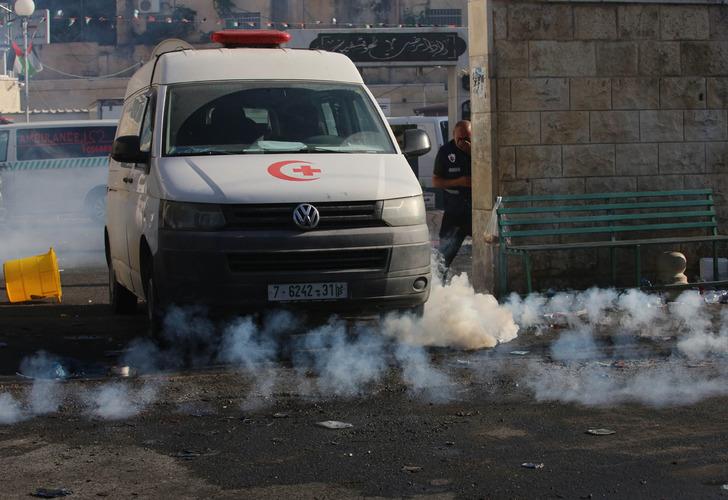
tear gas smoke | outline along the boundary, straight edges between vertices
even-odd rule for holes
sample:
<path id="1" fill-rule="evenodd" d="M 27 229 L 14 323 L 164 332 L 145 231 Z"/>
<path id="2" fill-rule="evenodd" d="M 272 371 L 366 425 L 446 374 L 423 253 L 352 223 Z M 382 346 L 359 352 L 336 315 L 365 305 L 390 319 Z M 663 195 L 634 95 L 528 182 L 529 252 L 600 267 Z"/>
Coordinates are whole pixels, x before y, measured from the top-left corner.
<path id="1" fill-rule="evenodd" d="M 0 393 L 0 425 L 9 425 L 14 424 L 23 419 L 23 414 L 20 405 L 16 399 L 10 393 Z"/>
<path id="2" fill-rule="evenodd" d="M 54 380 L 44 380 L 35 380 L 31 388 L 27 398 L 30 406 L 29 410 L 34 415 L 42 415 L 56 412 L 61 404 L 63 398 L 60 383 Z"/>
<path id="3" fill-rule="evenodd" d="M 89 391 L 84 398 L 87 408 L 93 416 L 111 420 L 125 419 L 138 414 L 155 400 L 159 388 L 156 384 L 146 383 L 139 390 L 134 390 L 126 384 L 118 383 L 110 383 Z"/>

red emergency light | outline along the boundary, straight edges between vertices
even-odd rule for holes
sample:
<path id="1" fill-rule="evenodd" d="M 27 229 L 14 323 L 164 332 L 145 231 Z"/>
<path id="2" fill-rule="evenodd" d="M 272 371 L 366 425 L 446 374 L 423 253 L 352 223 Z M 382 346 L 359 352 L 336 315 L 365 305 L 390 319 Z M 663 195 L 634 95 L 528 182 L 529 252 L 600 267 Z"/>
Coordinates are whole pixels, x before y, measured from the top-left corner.
<path id="1" fill-rule="evenodd" d="M 276 30 L 224 30 L 211 33 L 211 39 L 214 42 L 219 43 L 228 48 L 238 48 L 242 47 L 253 48 L 279 48 L 281 44 L 287 43 L 291 37 L 288 33 Z"/>

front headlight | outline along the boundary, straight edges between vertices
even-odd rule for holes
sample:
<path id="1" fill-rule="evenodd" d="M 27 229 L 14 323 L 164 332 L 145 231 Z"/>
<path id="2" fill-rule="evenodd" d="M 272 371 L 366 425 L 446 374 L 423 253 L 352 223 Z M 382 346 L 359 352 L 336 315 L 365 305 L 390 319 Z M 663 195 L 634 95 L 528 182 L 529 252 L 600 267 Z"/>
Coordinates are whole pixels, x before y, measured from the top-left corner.
<path id="1" fill-rule="evenodd" d="M 162 201 L 161 214 L 162 228 L 166 229 L 183 230 L 192 230 L 207 231 L 220 229 L 225 226 L 225 218 L 220 206 L 212 204 L 206 204 L 188 203 L 168 201 Z"/>
<path id="2" fill-rule="evenodd" d="M 383 206 L 382 219 L 391 226 L 403 226 L 425 224 L 426 220 L 424 200 L 422 195 L 411 197 L 385 200 Z"/>

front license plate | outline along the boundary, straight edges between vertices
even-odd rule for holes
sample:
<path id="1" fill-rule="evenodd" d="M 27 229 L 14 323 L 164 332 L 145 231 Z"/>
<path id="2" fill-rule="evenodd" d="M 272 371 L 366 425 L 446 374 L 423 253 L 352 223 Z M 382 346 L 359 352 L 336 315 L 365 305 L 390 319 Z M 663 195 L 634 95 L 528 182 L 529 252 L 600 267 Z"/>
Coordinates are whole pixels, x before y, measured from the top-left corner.
<path id="1" fill-rule="evenodd" d="M 347 288 L 347 283 L 343 282 L 335 282 L 331 283 L 310 283 L 288 284 L 274 284 L 268 285 L 268 301 L 295 301 L 322 300 L 343 299 L 348 297 Z"/>

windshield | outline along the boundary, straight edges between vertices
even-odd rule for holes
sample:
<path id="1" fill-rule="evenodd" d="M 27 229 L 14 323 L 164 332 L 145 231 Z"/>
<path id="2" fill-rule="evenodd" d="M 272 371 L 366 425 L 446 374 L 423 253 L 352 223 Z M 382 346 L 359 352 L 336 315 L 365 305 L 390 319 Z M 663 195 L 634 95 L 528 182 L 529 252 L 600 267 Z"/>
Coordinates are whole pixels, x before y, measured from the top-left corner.
<path id="1" fill-rule="evenodd" d="M 369 97 L 361 86 L 335 83 L 250 81 L 212 82 L 178 85 L 169 88 L 166 108 L 164 155 L 169 156 L 181 156 L 227 154 L 251 154 L 292 152 L 311 153 L 395 153 L 395 149 L 383 123 Z"/>

